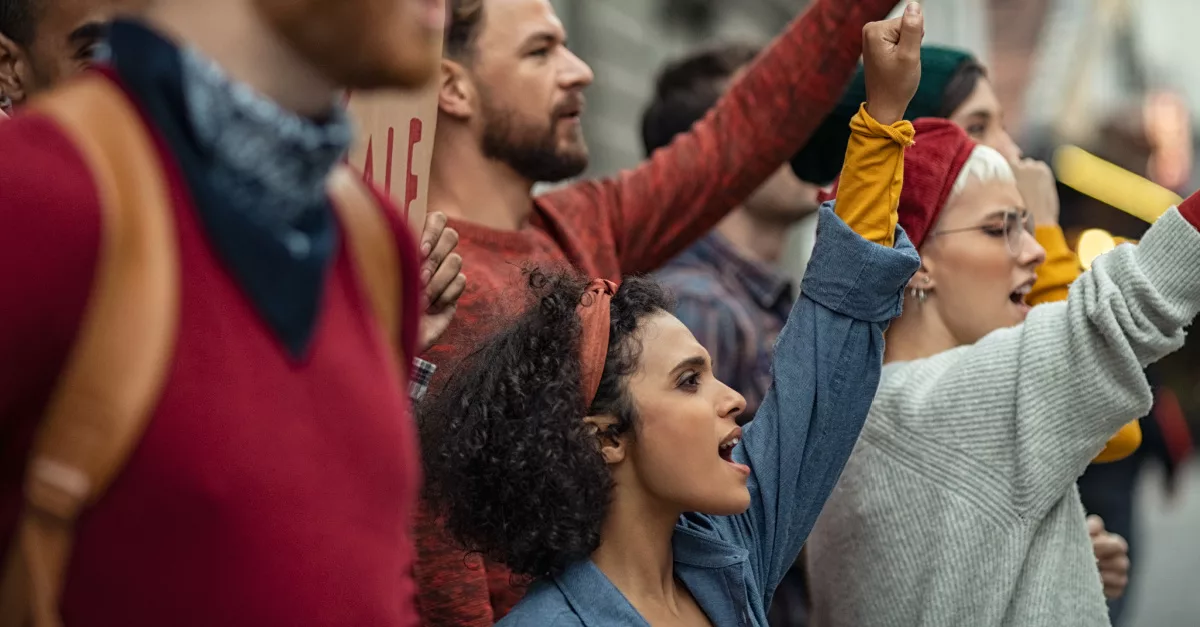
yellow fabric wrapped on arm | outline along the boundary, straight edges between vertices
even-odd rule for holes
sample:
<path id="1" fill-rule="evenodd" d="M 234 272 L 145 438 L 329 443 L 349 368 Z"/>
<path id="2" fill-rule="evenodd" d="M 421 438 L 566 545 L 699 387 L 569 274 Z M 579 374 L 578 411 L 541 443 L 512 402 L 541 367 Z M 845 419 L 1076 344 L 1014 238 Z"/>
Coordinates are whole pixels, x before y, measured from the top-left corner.
<path id="1" fill-rule="evenodd" d="M 839 183 L 835 213 L 864 239 L 889 247 L 893 246 L 898 219 L 898 208 L 903 181 L 904 161 L 904 149 L 913 143 L 915 132 L 911 123 L 903 120 L 889 126 L 877 122 L 862 105 L 850 125 L 852 130 Z"/>

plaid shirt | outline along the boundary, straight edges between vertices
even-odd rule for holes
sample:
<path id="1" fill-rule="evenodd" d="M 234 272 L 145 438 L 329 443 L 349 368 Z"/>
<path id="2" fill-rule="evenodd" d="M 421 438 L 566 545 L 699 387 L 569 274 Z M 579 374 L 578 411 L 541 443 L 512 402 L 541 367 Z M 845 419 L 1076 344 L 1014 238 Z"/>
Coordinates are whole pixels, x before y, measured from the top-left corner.
<path id="1" fill-rule="evenodd" d="M 426 393 L 437 368 L 435 364 L 419 358 L 414 358 L 412 366 L 409 390 L 410 398 L 414 401 L 418 401 L 422 399 Z"/>
<path id="2" fill-rule="evenodd" d="M 745 420 L 752 418 L 770 384 L 773 346 L 786 321 L 795 299 L 793 286 L 787 278 L 771 267 L 739 255 L 728 241 L 716 233 L 711 233 L 669 263 L 656 274 L 656 278 L 675 294 L 677 301 L 676 316 L 689 328 L 712 357 L 715 377 L 746 396 Z"/>

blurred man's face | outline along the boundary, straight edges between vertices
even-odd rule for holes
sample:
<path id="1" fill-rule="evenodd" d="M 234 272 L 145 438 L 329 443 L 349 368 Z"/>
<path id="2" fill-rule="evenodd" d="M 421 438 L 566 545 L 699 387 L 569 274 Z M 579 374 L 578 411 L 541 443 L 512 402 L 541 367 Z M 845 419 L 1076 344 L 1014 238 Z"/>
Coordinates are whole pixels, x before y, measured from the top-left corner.
<path id="1" fill-rule="evenodd" d="M 387 87 L 410 88 L 422 86 L 435 74 L 441 55 L 441 35 L 446 19 L 445 0 L 254 0 L 265 19 L 288 43 L 331 81 L 341 87 L 364 89 Z"/>
<path id="2" fill-rule="evenodd" d="M 482 149 L 487 157 L 506 163 L 524 177 L 534 182 L 555 182 L 578 175 L 587 168 L 588 150 L 582 133 L 581 118 L 584 106 L 583 90 L 592 83 L 593 75 L 590 67 L 566 47 L 566 33 L 548 0 L 485 0 L 484 21 L 477 39 L 471 70 L 477 92 L 476 114 L 482 127 Z"/>
<path id="3" fill-rule="evenodd" d="M 119 11 L 136 9 L 146 2 L 139 0 L 30 0 L 34 6 L 36 23 L 33 41 L 27 46 L 22 46 L 0 34 L 0 88 L 17 106 L 33 95 L 84 69 L 89 63 L 93 52 L 105 33 L 105 24 Z"/>
<path id="4" fill-rule="evenodd" d="M 818 196 L 819 188 L 815 185 L 801 181 L 794 173 L 789 164 L 785 164 L 777 171 L 744 202 L 743 206 L 749 214 L 761 220 L 781 225 L 789 225 L 815 212 L 819 207 Z"/>

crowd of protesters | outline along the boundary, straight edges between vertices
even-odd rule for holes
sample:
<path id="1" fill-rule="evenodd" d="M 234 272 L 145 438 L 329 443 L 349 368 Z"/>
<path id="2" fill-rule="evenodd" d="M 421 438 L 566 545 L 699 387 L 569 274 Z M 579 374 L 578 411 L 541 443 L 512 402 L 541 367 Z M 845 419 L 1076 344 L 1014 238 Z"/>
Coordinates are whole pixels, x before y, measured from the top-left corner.
<path id="1" fill-rule="evenodd" d="M 535 197 L 534 184 L 575 179 L 589 164 L 581 123 L 593 70 L 567 47 L 567 34 L 548 0 L 0 0 L 0 432 L 0 627 L 185 625 L 470 626 L 506 625 L 1007 626 L 1109 625 L 1130 576 L 1128 545 L 1075 486 L 1082 474 L 1133 455 L 1155 396 L 1143 370 L 1178 348 L 1200 307 L 1200 196 L 1172 208 L 1137 242 L 1118 247 L 1083 270 L 1058 223 L 1060 198 L 1049 166 L 1023 155 L 1009 134 L 987 70 L 966 52 L 924 45 L 924 9 L 915 2 L 888 20 L 897 0 L 816 0 L 768 46 L 712 45 L 662 68 L 641 122 L 647 161 L 607 179 L 579 181 Z M 438 115 L 424 230 L 414 234 L 389 199 L 343 163 L 355 132 L 340 93 L 434 85 Z M 819 221 L 812 256 L 798 286 L 777 267 L 788 227 L 814 213 Z"/>

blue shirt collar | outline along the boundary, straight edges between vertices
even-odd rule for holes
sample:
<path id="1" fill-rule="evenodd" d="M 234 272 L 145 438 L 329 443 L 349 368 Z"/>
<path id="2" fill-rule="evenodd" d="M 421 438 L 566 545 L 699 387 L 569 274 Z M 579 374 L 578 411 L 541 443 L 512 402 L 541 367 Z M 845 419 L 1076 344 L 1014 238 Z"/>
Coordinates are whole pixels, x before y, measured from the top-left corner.
<path id="1" fill-rule="evenodd" d="M 740 570 L 749 557 L 747 550 L 732 543 L 722 541 L 693 529 L 680 525 L 675 528 L 672 540 L 676 576 L 686 584 L 692 595 L 714 624 L 722 624 L 723 614 L 730 609 L 722 601 L 701 593 L 703 585 L 699 578 L 712 578 L 713 572 L 733 567 Z M 644 619 L 591 559 L 575 563 L 553 580 L 582 624 L 591 627 L 603 627 L 615 625 L 649 627 Z M 689 517 L 690 525 L 706 526 L 707 518 L 702 516 Z"/>

